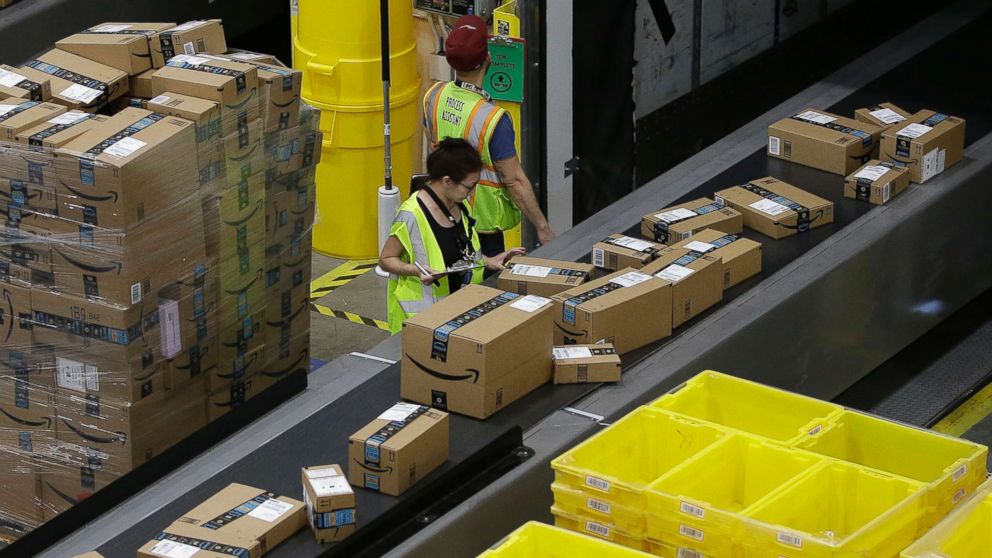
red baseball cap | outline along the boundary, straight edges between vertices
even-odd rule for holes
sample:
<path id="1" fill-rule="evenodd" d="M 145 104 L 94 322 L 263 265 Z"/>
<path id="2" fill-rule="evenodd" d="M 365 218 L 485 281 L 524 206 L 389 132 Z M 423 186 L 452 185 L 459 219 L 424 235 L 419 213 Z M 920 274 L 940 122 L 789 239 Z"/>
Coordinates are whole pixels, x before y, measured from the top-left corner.
<path id="1" fill-rule="evenodd" d="M 464 15 L 457 20 L 445 43 L 445 55 L 448 62 L 455 71 L 471 71 L 480 67 L 485 63 L 488 52 L 488 30 L 485 21 L 476 15 Z"/>

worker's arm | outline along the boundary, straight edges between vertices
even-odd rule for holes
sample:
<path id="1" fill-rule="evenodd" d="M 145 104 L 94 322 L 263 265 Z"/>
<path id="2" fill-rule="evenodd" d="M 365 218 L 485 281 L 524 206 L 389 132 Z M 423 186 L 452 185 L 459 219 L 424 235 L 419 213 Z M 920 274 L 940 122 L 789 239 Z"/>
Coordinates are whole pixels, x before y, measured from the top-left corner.
<path id="1" fill-rule="evenodd" d="M 495 162 L 495 166 L 505 187 L 508 189 L 510 196 L 526 218 L 536 228 L 540 244 L 546 244 L 557 237 L 550 227 L 549 223 L 540 209 L 531 183 L 523 169 L 518 157 L 515 155 L 509 158 Z"/>
<path id="2" fill-rule="evenodd" d="M 423 284 L 429 285 L 437 279 L 429 274 L 425 275 L 412 263 L 406 263 L 401 258 L 405 251 L 401 242 L 394 236 L 390 236 L 387 240 L 380 255 L 379 264 L 382 269 L 394 275 L 398 275 L 419 277 Z M 427 266 L 427 262 L 420 262 L 427 272 L 432 273 L 434 270 Z"/>

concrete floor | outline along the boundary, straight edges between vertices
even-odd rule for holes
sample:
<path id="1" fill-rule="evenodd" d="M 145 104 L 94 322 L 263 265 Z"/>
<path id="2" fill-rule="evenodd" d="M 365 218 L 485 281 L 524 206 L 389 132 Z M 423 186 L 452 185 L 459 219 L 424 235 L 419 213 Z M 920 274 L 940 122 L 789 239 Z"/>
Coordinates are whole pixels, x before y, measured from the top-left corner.
<path id="1" fill-rule="evenodd" d="M 364 352 L 388 337 L 388 332 L 369 326 L 357 324 L 344 319 L 324 315 L 311 310 L 311 357 L 323 361 L 330 361 L 339 356 L 353 352 Z M 335 310 L 348 312 L 383 321 L 387 320 L 385 295 L 386 279 L 377 276 L 373 270 L 366 273 L 313 302 Z M 318 279 L 347 261 L 329 257 L 314 252 L 312 262 L 312 280 Z"/>

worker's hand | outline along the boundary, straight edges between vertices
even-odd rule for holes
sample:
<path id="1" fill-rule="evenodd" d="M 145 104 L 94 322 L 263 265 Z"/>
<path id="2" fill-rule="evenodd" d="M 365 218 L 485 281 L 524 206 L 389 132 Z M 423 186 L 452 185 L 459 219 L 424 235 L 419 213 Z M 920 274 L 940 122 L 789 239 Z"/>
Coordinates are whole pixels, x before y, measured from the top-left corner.
<path id="1" fill-rule="evenodd" d="M 537 232 L 539 242 L 542 246 L 547 244 L 554 240 L 556 236 L 555 232 L 548 226 L 546 226 L 542 229 L 538 229 Z"/>
<path id="2" fill-rule="evenodd" d="M 436 281 L 435 272 L 433 269 L 426 265 L 422 267 L 429 273 L 425 275 L 423 272 L 419 272 L 419 278 L 423 285 L 428 286 L 432 285 Z"/>
<path id="3" fill-rule="evenodd" d="M 492 257 L 484 257 L 486 266 L 489 270 L 501 271 L 505 269 L 505 265 L 515 256 L 521 256 L 526 254 L 526 249 L 520 247 L 516 247 Z"/>

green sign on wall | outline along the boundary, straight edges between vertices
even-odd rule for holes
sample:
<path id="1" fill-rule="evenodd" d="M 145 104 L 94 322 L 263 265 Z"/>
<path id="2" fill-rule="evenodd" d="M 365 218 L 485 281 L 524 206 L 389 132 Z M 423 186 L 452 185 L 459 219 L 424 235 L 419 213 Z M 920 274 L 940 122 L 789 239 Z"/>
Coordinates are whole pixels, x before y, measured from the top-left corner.
<path id="1" fill-rule="evenodd" d="M 489 50 L 492 63 L 485 77 L 484 87 L 494 100 L 516 102 L 521 103 L 524 97 L 524 83 L 525 41 L 521 39 L 502 37 L 490 37 L 489 44 Z"/>

